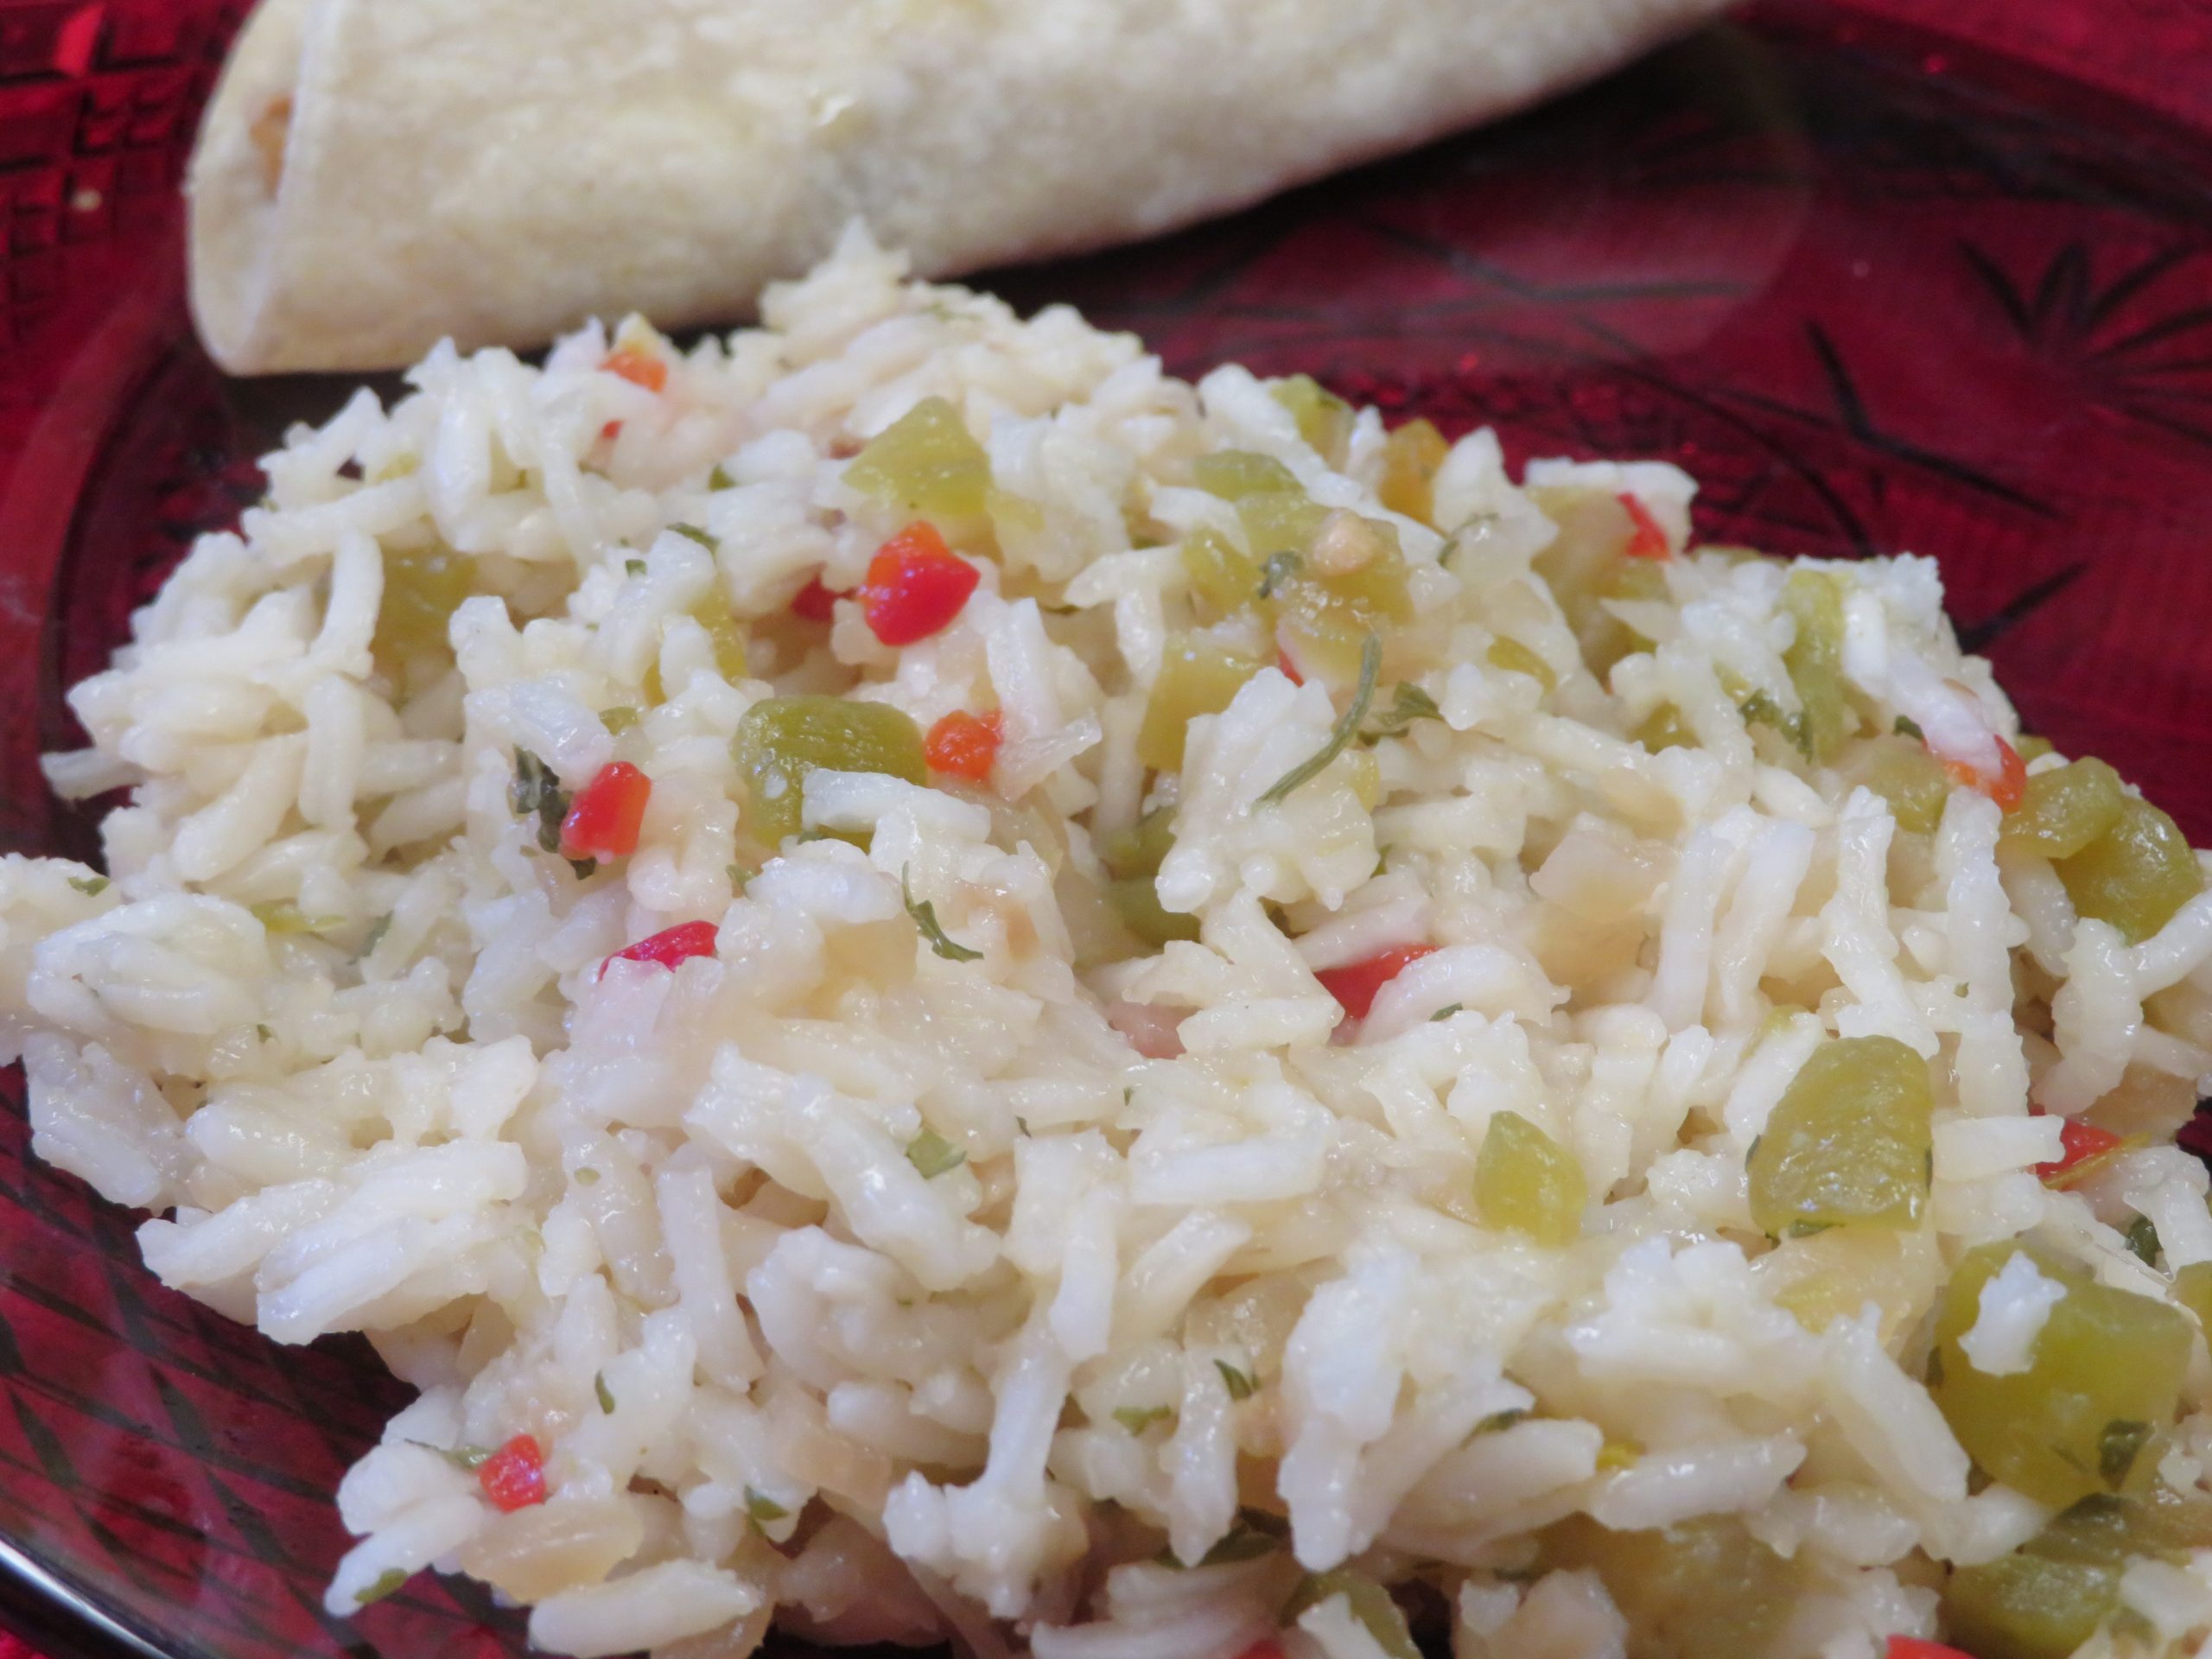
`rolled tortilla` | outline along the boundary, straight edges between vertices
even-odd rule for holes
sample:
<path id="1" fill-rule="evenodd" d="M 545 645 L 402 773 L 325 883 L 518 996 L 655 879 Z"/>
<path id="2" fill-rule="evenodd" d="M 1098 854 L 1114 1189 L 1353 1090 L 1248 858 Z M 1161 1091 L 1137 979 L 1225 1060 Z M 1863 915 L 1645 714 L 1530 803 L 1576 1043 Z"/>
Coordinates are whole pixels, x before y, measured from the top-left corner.
<path id="1" fill-rule="evenodd" d="M 1719 10 L 1725 0 L 264 0 L 242 34 L 207 117 L 190 172 L 192 305 L 214 359 L 233 372 L 393 366 L 413 361 L 437 340 L 531 346 L 591 316 L 640 310 L 667 327 L 744 316 L 765 283 L 804 270 L 856 216 L 930 276 L 1088 248 L 1166 230 L 1525 103 L 1605 69 Z"/>

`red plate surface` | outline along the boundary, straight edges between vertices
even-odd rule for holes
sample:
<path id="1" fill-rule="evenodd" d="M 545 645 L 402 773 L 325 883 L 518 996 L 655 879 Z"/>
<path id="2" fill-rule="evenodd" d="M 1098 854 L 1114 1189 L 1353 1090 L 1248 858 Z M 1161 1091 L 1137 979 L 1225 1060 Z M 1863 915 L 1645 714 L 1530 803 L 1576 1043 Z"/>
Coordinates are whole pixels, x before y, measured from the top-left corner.
<path id="1" fill-rule="evenodd" d="M 2212 774 L 2197 753 L 2212 683 L 2206 527 L 2212 520 L 2212 14 L 2181 0 L 1773 0 L 1608 82 L 1516 122 L 1335 181 L 1156 245 L 997 279 L 1024 306 L 1060 299 L 1146 334 L 1179 372 L 1236 357 L 1264 372 L 1311 371 L 1343 391 L 1460 429 L 1493 423 L 1512 454 L 1649 454 L 1676 460 L 1705 480 L 1700 531 L 1783 552 L 1928 551 L 1942 559 L 1963 635 L 1991 653 L 2032 728 L 2113 760 L 2204 840 L 2212 839 Z M 194 532 L 227 523 L 259 490 L 251 460 L 289 417 L 334 410 L 339 382 L 225 383 L 183 327 L 174 181 L 238 0 L 0 0 L 0 849 L 89 849 L 90 823 L 44 795 L 35 753 L 74 742 L 60 692 L 97 665 Z M 129 1217 L 28 1160 L 15 1073 L 0 1120 L 0 1611 L 56 1658 L 492 1656 L 521 1650 L 518 1624 L 471 1589 L 424 1579 L 349 1624 L 321 1615 L 319 1588 L 343 1543 L 327 1493 L 403 1395 L 355 1341 L 284 1351 L 153 1285 L 137 1265 Z"/>

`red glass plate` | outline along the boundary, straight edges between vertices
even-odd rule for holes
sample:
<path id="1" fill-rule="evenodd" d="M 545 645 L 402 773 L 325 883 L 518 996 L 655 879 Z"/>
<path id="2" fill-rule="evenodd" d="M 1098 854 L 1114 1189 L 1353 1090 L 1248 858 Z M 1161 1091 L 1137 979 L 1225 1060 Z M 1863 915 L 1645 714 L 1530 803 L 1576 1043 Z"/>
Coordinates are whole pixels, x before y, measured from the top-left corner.
<path id="1" fill-rule="evenodd" d="M 1020 304 L 1071 300 L 1102 321 L 1140 330 L 1183 372 L 1234 357 L 1265 372 L 1310 371 L 1345 393 L 1460 429 L 1492 423 L 1516 461 L 1540 454 L 1661 455 L 1699 475 L 1703 534 L 1785 552 L 1927 551 L 1941 557 L 1963 637 L 1993 655 L 2031 728 L 2108 757 L 2177 814 L 2196 842 L 2212 841 L 2212 772 L 2197 753 L 2212 677 L 2212 14 L 2169 0 L 1774 0 L 1599 86 L 1533 114 L 1144 247 L 995 279 Z M 16 1073 L 0 1122 L 0 1614 L 59 1659 L 481 1656 L 520 1652 L 519 1624 L 469 1586 L 424 1578 L 349 1623 L 320 1611 L 321 1586 L 344 1543 L 328 1494 L 404 1395 L 356 1339 L 285 1351 L 156 1286 L 137 1265 L 130 1217 L 27 1158 Z M 60 694 L 99 664 L 193 534 L 228 522 L 259 490 L 252 459 L 290 419 L 334 410 L 340 382 L 226 383 L 184 327 L 174 188 L 192 122 L 241 0 L 0 0 L 0 849 L 87 851 L 92 823 L 44 794 L 34 756 L 76 741 Z"/>

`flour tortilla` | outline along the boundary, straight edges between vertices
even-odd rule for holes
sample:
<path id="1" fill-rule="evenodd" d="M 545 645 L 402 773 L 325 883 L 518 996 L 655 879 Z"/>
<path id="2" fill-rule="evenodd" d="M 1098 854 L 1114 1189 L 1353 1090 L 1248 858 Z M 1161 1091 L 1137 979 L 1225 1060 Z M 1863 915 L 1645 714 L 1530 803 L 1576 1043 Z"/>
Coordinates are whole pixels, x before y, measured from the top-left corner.
<path id="1" fill-rule="evenodd" d="M 1336 168 L 1505 111 L 1605 70 L 1721 8 L 1716 0 L 266 0 L 246 27 L 210 109 L 190 173 L 193 308 L 209 350 L 232 372 L 386 367 L 413 361 L 436 340 L 532 346 L 588 317 L 639 310 L 668 327 L 743 316 L 765 283 L 806 270 L 855 216 L 931 276 L 1091 247 L 1167 230 Z"/>

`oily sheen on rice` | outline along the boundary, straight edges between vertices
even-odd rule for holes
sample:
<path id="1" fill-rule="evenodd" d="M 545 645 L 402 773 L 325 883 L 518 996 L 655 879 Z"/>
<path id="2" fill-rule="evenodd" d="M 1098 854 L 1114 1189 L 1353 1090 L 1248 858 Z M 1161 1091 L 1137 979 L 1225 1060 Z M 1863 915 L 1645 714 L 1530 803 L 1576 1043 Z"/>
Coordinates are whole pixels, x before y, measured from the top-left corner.
<path id="1" fill-rule="evenodd" d="M 358 1329 L 420 1394 L 335 1494 L 352 1534 L 327 1602 L 341 1616 L 423 1568 L 469 1573 L 529 1608 L 531 1640 L 555 1653 L 742 1659 L 769 1630 L 1058 1659 L 1230 1659 L 1269 1636 L 1294 1659 L 1405 1659 L 1392 1586 L 1468 1659 L 1678 1653 L 1694 1630 L 1756 1630 L 1759 1653 L 1859 1659 L 1959 1624 L 1945 1575 L 2004 1560 L 2051 1522 L 2051 1504 L 1979 1475 L 1930 1387 L 1931 1311 L 1969 1248 L 2019 1239 L 1952 1363 L 2022 1376 L 2073 1272 L 2166 1307 L 2212 1248 L 2204 1170 L 2171 1141 L 2212 1062 L 2212 898 L 2180 896 L 2142 938 L 2075 908 L 2069 871 L 2007 830 L 2013 713 L 1945 623 L 1935 565 L 1917 557 L 1796 567 L 1691 543 L 1691 480 L 1667 465 L 1538 461 L 1516 485 L 1487 431 L 1461 438 L 1408 495 L 1384 425 L 1228 367 L 1183 385 L 1128 337 L 923 284 L 857 232 L 806 280 L 769 291 L 762 327 L 678 352 L 638 323 L 565 340 L 545 363 L 434 351 L 390 410 L 367 392 L 267 459 L 269 499 L 197 547 L 73 702 L 92 747 L 50 763 L 64 793 L 131 792 L 104 822 L 107 877 L 65 860 L 0 862 L 0 1038 L 27 1065 L 37 1151 L 130 1206 L 156 1274 L 284 1343 Z M 1846 1039 L 1885 1039 L 1933 1064 L 1923 1190 L 1909 1226 L 1762 1227 L 1747 1164 L 1814 1058 Z M 1294 485 L 1313 539 L 1281 581 L 1398 561 L 1406 592 L 1360 737 L 1332 746 L 1355 691 L 1345 660 L 1297 675 L 1205 607 L 1193 549 L 1268 553 L 1209 456 Z M 849 596 L 823 621 L 791 611 L 806 584 L 850 595 L 912 512 L 849 479 L 856 450 L 938 397 L 988 454 L 988 510 L 944 528 L 982 580 L 947 626 L 893 647 Z M 741 757 L 748 709 L 801 692 L 889 703 L 918 723 L 995 710 L 1001 742 L 984 784 L 824 767 L 803 779 L 801 836 L 769 842 Z M 2113 1570 L 2099 1652 L 2190 1651 L 2212 1624 L 2212 1556 L 2185 1549 Z M 1815 571 L 1841 618 L 1830 672 L 1852 753 L 1942 757 L 1923 822 L 1819 748 L 1793 569 Z M 585 869 L 542 847 L 522 754 L 572 793 L 619 760 L 652 780 L 636 849 Z M 1483 1154 L 1511 1113 L 1574 1173 L 1564 1236 L 1505 1223 Z M 1181 762 L 1160 765 L 1147 709 L 1200 632 L 1253 654 L 1226 706 L 1173 721 Z M 2198 1493 L 2212 1449 L 2212 1368 L 2196 1338 L 2172 1421 L 2145 1426 L 2162 1492 Z M 1704 1540 L 1751 1567 L 1678 1605 L 1605 1539 Z M 1174 837 L 1137 897 L 1195 920 L 1160 944 L 1124 925 L 1128 832 L 1172 804 Z M 526 1434 L 543 1450 L 547 1500 L 503 1510 L 460 1453 Z M 1579 600 L 1562 571 L 1620 502 L 1635 582 Z M 2125 1136 L 2071 1185 L 2040 1179 L 2084 1109 Z M 711 923 L 715 948 L 671 967 L 615 953 L 682 922 Z M 1354 1019 L 1329 986 L 1420 945 Z"/>

